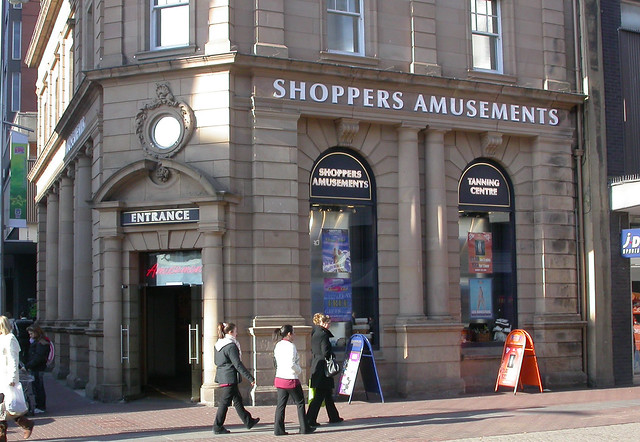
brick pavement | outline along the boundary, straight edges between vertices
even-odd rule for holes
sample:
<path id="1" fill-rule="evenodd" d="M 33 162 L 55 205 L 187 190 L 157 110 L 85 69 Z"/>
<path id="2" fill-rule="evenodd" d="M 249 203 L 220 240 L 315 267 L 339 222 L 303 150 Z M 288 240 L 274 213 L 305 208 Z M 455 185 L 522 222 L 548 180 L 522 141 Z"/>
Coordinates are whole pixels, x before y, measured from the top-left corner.
<path id="1" fill-rule="evenodd" d="M 618 425 L 619 431 L 638 430 L 639 425 L 625 426 L 640 423 L 640 387 L 607 389 L 592 389 L 538 393 L 526 391 L 514 395 L 508 391 L 484 395 L 430 400 L 392 400 L 383 404 L 355 401 L 350 404 L 339 402 L 338 407 L 346 422 L 339 425 L 322 425 L 313 435 L 289 436 L 285 440 L 296 439 L 334 441 L 355 440 L 437 440 L 474 439 L 504 435 L 541 432 L 592 427 L 594 435 L 605 426 Z M 36 425 L 31 440 L 68 441 L 112 441 L 133 440 L 138 441 L 273 440 L 273 406 L 248 407 L 253 415 L 261 418 L 261 422 L 251 432 L 243 428 L 233 408 L 229 410 L 226 426 L 233 432 L 229 435 L 215 436 L 210 432 L 216 408 L 199 404 L 191 404 L 174 399 L 146 398 L 126 403 L 106 404 L 89 400 L 49 377 L 46 381 L 48 400 L 48 413 L 35 416 Z M 295 409 L 291 404 L 287 409 L 287 430 L 292 433 L 298 432 Z M 22 440 L 20 430 L 10 422 L 9 440 Z M 326 413 L 322 409 L 318 421 L 326 420 Z"/>

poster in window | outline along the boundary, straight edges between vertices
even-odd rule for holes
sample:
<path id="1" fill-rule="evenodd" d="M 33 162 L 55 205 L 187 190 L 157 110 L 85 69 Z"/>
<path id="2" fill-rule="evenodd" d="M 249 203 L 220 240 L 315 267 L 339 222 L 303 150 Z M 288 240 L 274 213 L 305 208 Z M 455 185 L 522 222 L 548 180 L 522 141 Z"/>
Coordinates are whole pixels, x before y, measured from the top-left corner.
<path id="1" fill-rule="evenodd" d="M 350 252 L 348 234 L 348 230 L 344 229 L 322 229 L 322 246 L 323 268 L 323 273 L 351 273 Z"/>
<path id="2" fill-rule="evenodd" d="M 352 315 L 352 291 L 350 278 L 324 278 L 324 314 L 329 315 L 333 322 L 340 322 L 351 321 Z"/>
<path id="3" fill-rule="evenodd" d="M 492 262 L 492 233 L 488 232 L 481 232 L 477 233 L 469 231 L 467 240 L 468 244 L 469 266 L 469 273 L 493 273 Z"/>
<path id="4" fill-rule="evenodd" d="M 493 319 L 492 300 L 492 279 L 488 278 L 477 278 L 469 280 L 470 306 L 470 319 Z"/>

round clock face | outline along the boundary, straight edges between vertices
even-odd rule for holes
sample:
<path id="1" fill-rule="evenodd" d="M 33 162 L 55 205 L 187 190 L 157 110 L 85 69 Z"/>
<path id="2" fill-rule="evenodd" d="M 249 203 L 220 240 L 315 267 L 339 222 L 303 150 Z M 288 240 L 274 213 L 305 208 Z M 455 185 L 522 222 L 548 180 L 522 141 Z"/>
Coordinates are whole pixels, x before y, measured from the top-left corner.
<path id="1" fill-rule="evenodd" d="M 153 140 L 157 147 L 161 149 L 168 149 L 174 147 L 179 140 L 181 135 L 182 125 L 174 116 L 166 115 L 157 119 L 152 130 L 152 134 Z"/>

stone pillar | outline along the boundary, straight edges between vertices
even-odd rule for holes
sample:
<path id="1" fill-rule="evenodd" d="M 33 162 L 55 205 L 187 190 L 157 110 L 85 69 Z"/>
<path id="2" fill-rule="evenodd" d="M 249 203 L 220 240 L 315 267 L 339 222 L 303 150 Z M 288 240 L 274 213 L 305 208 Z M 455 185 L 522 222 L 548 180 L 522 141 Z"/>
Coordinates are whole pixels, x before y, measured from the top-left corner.
<path id="1" fill-rule="evenodd" d="M 449 317 L 451 313 L 449 309 L 449 266 L 447 242 L 447 214 L 445 164 L 444 131 L 431 129 L 426 132 L 425 179 L 425 218 L 426 222 L 427 292 L 427 316 L 432 319 Z"/>
<path id="2" fill-rule="evenodd" d="M 205 245 L 202 250 L 203 304 L 203 337 L 202 352 L 203 384 L 201 388 L 201 402 L 213 404 L 215 400 L 215 389 L 217 385 L 214 380 L 216 367 L 214 361 L 214 346 L 218 338 L 217 333 L 217 324 L 224 321 L 224 286 L 222 244 L 222 232 L 205 232 Z"/>
<path id="3" fill-rule="evenodd" d="M 59 193 L 59 219 L 58 252 L 58 312 L 54 340 L 56 348 L 54 375 L 61 380 L 69 374 L 69 336 L 67 328 L 71 321 L 73 313 L 73 246 L 74 242 L 73 221 L 74 217 L 73 210 L 73 174 L 69 169 L 61 174 Z"/>
<path id="4" fill-rule="evenodd" d="M 254 32 L 255 39 L 254 48 L 254 54 L 257 55 L 273 57 L 288 58 L 288 49 L 285 43 L 285 30 L 284 7 L 285 0 L 255 0 L 255 17 L 254 21 L 255 25 Z"/>
<path id="5" fill-rule="evenodd" d="M 58 251 L 59 229 L 59 206 L 58 191 L 55 185 L 50 191 L 47 197 L 47 203 L 46 222 L 47 226 L 46 243 L 46 279 L 45 306 L 46 310 L 45 314 L 45 318 L 48 324 L 56 320 L 58 316 Z"/>
<path id="6" fill-rule="evenodd" d="M 99 388 L 100 398 L 105 401 L 111 401 L 120 400 L 123 396 L 123 377 L 121 355 L 121 348 L 122 302 L 122 236 L 117 234 L 102 237 L 104 248 L 103 257 L 104 266 L 103 291 L 103 343 L 102 347 L 103 355 L 103 371 L 102 384 Z"/>
<path id="7" fill-rule="evenodd" d="M 232 16 L 231 0 L 217 0 L 214 2 L 208 2 L 209 6 L 208 13 L 208 37 L 205 46 L 205 54 L 209 55 L 212 54 L 230 52 L 232 49 L 230 32 L 233 30 L 231 14 Z"/>
<path id="8" fill-rule="evenodd" d="M 37 286 L 37 318 L 44 319 L 46 318 L 46 285 L 47 281 L 46 274 L 46 240 L 47 236 L 46 232 L 47 228 L 47 212 L 46 197 L 37 204 L 37 215 L 38 225 L 36 270 Z"/>
<path id="9" fill-rule="evenodd" d="M 92 294 L 92 221 L 91 210 L 89 203 L 91 196 L 91 164 L 88 156 L 82 152 L 77 156 L 74 186 L 74 226 L 73 263 L 74 267 L 73 276 L 73 323 L 70 329 L 70 365 L 66 383 L 73 388 L 82 388 L 87 383 L 89 366 L 88 353 L 88 340 L 85 331 L 91 318 Z"/>
<path id="10" fill-rule="evenodd" d="M 398 223 L 399 247 L 399 313 L 401 317 L 424 317 L 422 257 L 422 244 L 420 190 L 418 144 L 418 128 L 406 127 L 399 127 L 398 132 L 399 141 L 398 150 Z"/>
<path id="11" fill-rule="evenodd" d="M 397 390 L 400 395 L 405 397 L 428 394 L 447 395 L 460 393 L 464 388 L 460 373 L 460 348 L 459 341 L 462 324 L 454 323 L 448 315 L 448 288 L 444 281 L 448 281 L 447 260 L 435 263 L 445 275 L 438 275 L 436 281 L 427 281 L 427 297 L 432 316 L 425 316 L 422 271 L 421 199 L 419 184 L 418 128 L 402 127 L 398 129 L 398 181 L 399 283 L 399 315 L 393 325 L 384 329 L 395 334 L 396 342 L 396 367 Z M 446 239 L 446 219 L 442 213 L 439 217 L 443 224 L 435 233 L 436 237 L 432 239 L 434 222 L 439 226 L 441 222 L 431 219 L 435 202 L 430 195 L 427 199 L 427 244 L 440 243 L 442 237 Z M 425 152 L 427 164 L 425 174 L 433 173 L 437 167 L 437 177 L 425 176 L 427 194 L 431 191 L 432 181 L 444 174 L 444 147 L 440 133 L 440 150 L 436 149 L 435 164 L 430 166 L 431 152 L 428 148 Z M 431 250 L 428 254 L 427 268 L 442 258 L 433 255 Z M 442 256 L 447 256 L 446 240 L 437 249 Z M 446 213 L 446 200 L 440 195 L 437 200 L 443 206 L 439 209 Z M 435 293 L 430 292 L 435 288 L 445 285 Z M 428 133 L 428 146 L 433 141 Z M 439 192 L 444 193 L 444 187 Z"/>

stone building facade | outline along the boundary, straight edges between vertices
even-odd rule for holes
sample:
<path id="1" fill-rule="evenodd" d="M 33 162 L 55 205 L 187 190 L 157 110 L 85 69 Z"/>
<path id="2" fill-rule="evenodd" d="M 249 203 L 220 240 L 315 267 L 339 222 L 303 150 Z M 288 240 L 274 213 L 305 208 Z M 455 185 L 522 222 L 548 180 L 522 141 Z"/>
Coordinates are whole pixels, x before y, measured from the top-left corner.
<path id="1" fill-rule="evenodd" d="M 273 400 L 272 330 L 286 322 L 295 325 L 307 381 L 311 316 L 320 310 L 331 315 L 338 355 L 354 331 L 365 334 L 372 344 L 380 381 L 386 396 L 434 395 L 493 390 L 506 329 L 522 328 L 532 333 L 544 386 L 582 385 L 586 382 L 585 319 L 580 289 L 575 149 L 577 109 L 585 97 L 576 92 L 573 12 L 570 2 L 443 1 L 218 1 L 178 0 L 161 2 L 46 0 L 28 52 L 28 65 L 38 68 L 39 158 L 29 177 L 36 184 L 39 207 L 38 316 L 57 343 L 56 375 L 101 401 L 135 397 L 157 386 L 187 389 L 195 401 L 215 402 L 213 350 L 217 322 L 235 322 L 239 327 L 244 359 L 257 378 L 256 402 Z"/>

